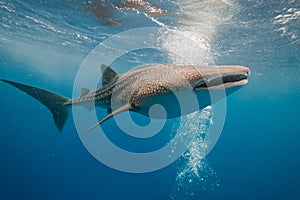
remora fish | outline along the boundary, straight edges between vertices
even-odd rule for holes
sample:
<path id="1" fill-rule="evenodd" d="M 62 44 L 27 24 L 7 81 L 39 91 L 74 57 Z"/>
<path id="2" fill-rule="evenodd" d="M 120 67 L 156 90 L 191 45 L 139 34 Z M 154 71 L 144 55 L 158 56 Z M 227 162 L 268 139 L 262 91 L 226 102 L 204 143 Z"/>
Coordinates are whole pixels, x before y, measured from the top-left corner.
<path id="1" fill-rule="evenodd" d="M 216 66 L 196 67 L 191 65 L 187 66 L 168 64 L 159 64 L 140 67 L 123 74 L 117 74 L 111 67 L 104 65 L 101 66 L 102 74 L 102 87 L 95 89 L 89 89 L 83 88 L 81 91 L 81 97 L 70 99 L 49 91 L 35 87 L 7 80 L 0 79 L 0 80 L 9 84 L 23 91 L 37 100 L 49 109 L 53 115 L 54 121 L 59 131 L 62 131 L 68 116 L 69 111 L 68 107 L 75 105 L 81 105 L 85 106 L 89 109 L 92 102 L 97 106 L 108 109 L 108 115 L 96 124 L 88 129 L 86 132 L 94 128 L 113 116 L 124 111 L 131 111 L 155 118 L 163 118 L 159 112 L 149 114 L 149 110 L 153 105 L 158 104 L 163 106 L 167 114 L 167 118 L 172 118 L 194 112 L 211 104 L 210 94 L 211 92 L 220 90 L 225 88 L 228 95 L 235 91 L 247 83 L 250 72 L 249 68 L 242 66 Z M 195 94 L 196 98 L 198 102 L 197 106 L 186 106 L 191 104 L 187 94 Z M 181 104 L 185 104 L 186 110 L 180 109 Z M 177 102 L 180 95 L 181 101 Z M 224 97 L 220 96 L 217 100 Z"/>

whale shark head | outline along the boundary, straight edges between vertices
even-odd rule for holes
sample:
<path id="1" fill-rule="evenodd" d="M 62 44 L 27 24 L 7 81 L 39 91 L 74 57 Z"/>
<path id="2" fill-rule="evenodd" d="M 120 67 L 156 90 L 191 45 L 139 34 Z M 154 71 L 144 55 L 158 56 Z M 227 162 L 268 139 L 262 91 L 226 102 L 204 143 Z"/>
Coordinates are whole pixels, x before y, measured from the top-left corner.
<path id="1" fill-rule="evenodd" d="M 193 89 L 196 91 L 207 90 L 212 90 L 225 89 L 238 86 L 242 86 L 248 83 L 248 77 L 250 76 L 250 72 L 249 68 L 242 66 L 216 66 L 212 67 L 197 67 L 196 70 L 191 70 L 187 77 L 192 85 L 193 85 Z"/>

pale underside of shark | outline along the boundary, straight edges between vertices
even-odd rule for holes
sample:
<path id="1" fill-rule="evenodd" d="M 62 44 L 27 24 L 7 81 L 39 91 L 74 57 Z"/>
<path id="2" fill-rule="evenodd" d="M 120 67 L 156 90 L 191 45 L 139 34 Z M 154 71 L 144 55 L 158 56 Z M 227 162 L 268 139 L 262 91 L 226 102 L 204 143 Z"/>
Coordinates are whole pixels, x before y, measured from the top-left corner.
<path id="1" fill-rule="evenodd" d="M 153 113 L 149 114 L 149 110 L 152 106 L 157 104 L 162 106 L 165 110 L 168 118 L 172 118 L 191 113 L 203 108 L 211 104 L 210 92 L 225 89 L 228 95 L 247 83 L 250 71 L 247 67 L 239 66 L 215 66 L 197 67 L 190 65 L 186 66 L 169 64 L 158 64 L 140 67 L 123 74 L 117 74 L 111 67 L 104 65 L 101 66 L 102 74 L 102 87 L 95 89 L 89 89 L 83 88 L 81 91 L 81 96 L 77 98 L 71 99 L 49 91 L 35 87 L 7 80 L 0 79 L 0 80 L 9 84 L 23 91 L 37 100 L 49 109 L 53 116 L 57 128 L 62 131 L 69 113 L 69 107 L 73 105 L 83 105 L 89 109 L 94 108 L 93 105 L 107 109 L 108 115 L 86 131 L 91 130 L 116 114 L 126 111 L 132 111 L 137 113 L 155 118 L 165 118 L 159 113 Z M 197 106 L 189 106 L 184 110 L 180 109 L 181 104 L 190 104 L 187 94 L 195 94 L 197 101 Z M 181 93 L 181 102 L 178 102 L 178 97 Z"/>

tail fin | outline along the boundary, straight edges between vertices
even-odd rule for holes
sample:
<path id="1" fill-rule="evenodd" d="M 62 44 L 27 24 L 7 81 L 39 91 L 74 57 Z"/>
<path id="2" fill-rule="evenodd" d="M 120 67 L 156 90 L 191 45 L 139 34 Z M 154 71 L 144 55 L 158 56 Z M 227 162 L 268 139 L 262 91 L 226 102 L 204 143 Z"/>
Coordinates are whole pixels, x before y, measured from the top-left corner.
<path id="1" fill-rule="evenodd" d="M 18 83 L 11 81 L 0 79 L 0 81 L 6 82 L 7 83 L 23 91 L 37 100 L 45 106 L 50 110 L 53 116 L 54 121 L 59 131 L 63 131 L 62 130 L 67 119 L 69 113 L 66 104 L 70 99 L 64 97 L 54 93 L 38 88 L 31 86 Z"/>

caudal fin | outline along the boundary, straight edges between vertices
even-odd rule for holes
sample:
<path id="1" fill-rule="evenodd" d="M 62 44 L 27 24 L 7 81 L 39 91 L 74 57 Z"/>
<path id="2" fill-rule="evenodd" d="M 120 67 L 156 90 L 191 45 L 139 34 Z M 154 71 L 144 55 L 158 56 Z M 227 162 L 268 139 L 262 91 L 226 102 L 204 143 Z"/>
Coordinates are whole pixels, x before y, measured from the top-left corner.
<path id="1" fill-rule="evenodd" d="M 71 100 L 67 98 L 49 91 L 38 88 L 31 86 L 6 80 L 0 79 L 0 81 L 6 82 L 7 83 L 23 91 L 37 100 L 45 106 L 50 110 L 53 116 L 54 121 L 59 131 L 63 131 L 62 130 L 67 119 L 69 113 L 67 108 L 66 103 L 70 101 Z"/>

